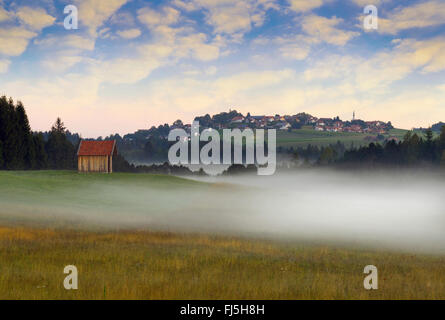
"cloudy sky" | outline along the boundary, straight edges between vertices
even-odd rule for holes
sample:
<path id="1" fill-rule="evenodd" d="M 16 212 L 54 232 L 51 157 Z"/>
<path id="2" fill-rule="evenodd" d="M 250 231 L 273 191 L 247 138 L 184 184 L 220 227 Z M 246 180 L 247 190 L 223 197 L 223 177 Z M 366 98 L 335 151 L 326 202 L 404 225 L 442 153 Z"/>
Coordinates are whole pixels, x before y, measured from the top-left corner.
<path id="1" fill-rule="evenodd" d="M 71 131 L 79 132 L 85 137 L 130 132 L 179 119 L 190 122 L 194 116 L 236 109 L 244 113 L 261 114 L 293 114 L 304 111 L 320 117 L 339 116 L 344 119 L 350 119 L 354 110 L 361 119 L 392 121 L 397 127 L 408 128 L 426 126 L 445 119 L 445 1 L 441 0 L 243 0 L 182 0 L 160 1 L 125 0 L 0 0 L 0 93 L 22 101 L 27 109 L 33 130 L 47 130 L 59 115 Z M 363 29 L 364 7 L 373 3 L 379 10 L 379 28 L 371 31 Z M 64 7 L 70 3 L 78 8 L 78 30 L 64 29 Z"/>

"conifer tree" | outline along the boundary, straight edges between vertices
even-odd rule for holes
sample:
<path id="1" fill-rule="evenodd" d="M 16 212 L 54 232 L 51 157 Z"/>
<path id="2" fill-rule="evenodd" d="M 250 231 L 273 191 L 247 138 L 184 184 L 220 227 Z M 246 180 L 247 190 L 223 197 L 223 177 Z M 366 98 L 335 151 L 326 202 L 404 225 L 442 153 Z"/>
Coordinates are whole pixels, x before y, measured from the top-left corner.
<path id="1" fill-rule="evenodd" d="M 16 107 L 17 129 L 19 146 L 18 144 L 17 168 L 22 169 L 31 169 L 35 167 L 35 151 L 32 137 L 31 130 L 26 112 L 22 103 L 19 100 Z"/>
<path id="2" fill-rule="evenodd" d="M 45 146 L 45 149 L 48 156 L 48 163 L 50 168 L 55 169 L 71 169 L 75 168 L 75 149 L 73 145 L 68 140 L 66 136 L 65 127 L 63 122 L 58 117 L 56 121 L 52 127 L 49 136 L 48 140 Z"/>

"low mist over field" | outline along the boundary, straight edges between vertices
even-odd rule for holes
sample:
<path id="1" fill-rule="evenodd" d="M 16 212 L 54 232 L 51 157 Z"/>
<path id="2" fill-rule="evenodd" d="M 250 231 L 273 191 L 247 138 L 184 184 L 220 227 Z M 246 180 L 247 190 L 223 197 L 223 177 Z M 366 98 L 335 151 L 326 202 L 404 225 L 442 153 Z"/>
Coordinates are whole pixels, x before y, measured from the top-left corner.
<path id="1" fill-rule="evenodd" d="M 335 241 L 349 244 L 417 251 L 445 253 L 445 221 L 444 176 L 439 174 L 395 172 L 352 173 L 310 170 L 290 174 L 267 177 L 253 176 L 219 177 L 204 178 L 200 182 L 165 176 L 156 176 L 140 174 L 84 175 L 71 172 L 2 172 L 0 179 L 0 221 L 4 223 L 81 228 L 157 229 L 172 231 L 213 232 L 246 236 L 327 242 Z"/>

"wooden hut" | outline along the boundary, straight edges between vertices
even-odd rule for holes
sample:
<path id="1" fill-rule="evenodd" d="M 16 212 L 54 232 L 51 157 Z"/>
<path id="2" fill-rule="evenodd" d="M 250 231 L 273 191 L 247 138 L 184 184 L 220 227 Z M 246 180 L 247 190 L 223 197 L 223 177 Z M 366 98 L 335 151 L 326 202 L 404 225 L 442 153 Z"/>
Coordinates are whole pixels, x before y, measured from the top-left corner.
<path id="1" fill-rule="evenodd" d="M 112 173 L 112 157 L 117 154 L 116 140 L 98 141 L 91 141 L 81 140 L 78 150 L 77 154 L 78 158 L 78 172 L 97 172 Z"/>

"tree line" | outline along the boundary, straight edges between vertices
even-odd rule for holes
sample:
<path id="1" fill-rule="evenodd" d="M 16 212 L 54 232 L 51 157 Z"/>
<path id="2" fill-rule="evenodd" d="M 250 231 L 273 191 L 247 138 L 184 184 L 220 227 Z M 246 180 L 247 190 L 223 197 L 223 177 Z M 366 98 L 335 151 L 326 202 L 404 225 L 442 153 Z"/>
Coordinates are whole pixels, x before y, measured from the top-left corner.
<path id="1" fill-rule="evenodd" d="M 320 147 L 309 144 L 305 147 L 289 148 L 278 147 L 278 153 L 290 155 L 294 160 L 298 161 L 304 166 L 324 166 L 357 167 L 403 167 L 426 166 L 445 166 L 445 126 L 441 126 L 440 134 L 435 137 L 431 128 L 419 133 L 413 131 L 407 132 L 401 141 L 396 141 L 392 139 L 369 143 L 367 146 L 354 147 L 353 145 L 346 147 L 343 143 L 339 141 L 335 144 Z"/>
<path id="2" fill-rule="evenodd" d="M 66 129 L 60 118 L 58 118 L 46 137 L 40 132 L 32 132 L 24 106 L 19 100 L 16 104 L 11 98 L 1 97 L 0 98 L 0 169 L 5 170 L 30 170 L 53 169 L 73 169 L 77 166 L 75 160 L 76 148 L 67 138 Z"/>
<path id="3" fill-rule="evenodd" d="M 434 166 L 445 166 L 445 126 L 442 126 L 440 135 L 434 138 L 433 132 L 431 128 L 426 130 L 423 137 L 413 132 L 407 132 L 402 141 L 398 142 L 392 140 L 388 141 L 384 144 L 376 143 L 371 143 L 367 146 L 353 149 L 345 151 L 343 157 L 337 161 L 340 164 L 350 165 L 357 164 L 368 166 L 417 166 L 421 165 Z"/>

